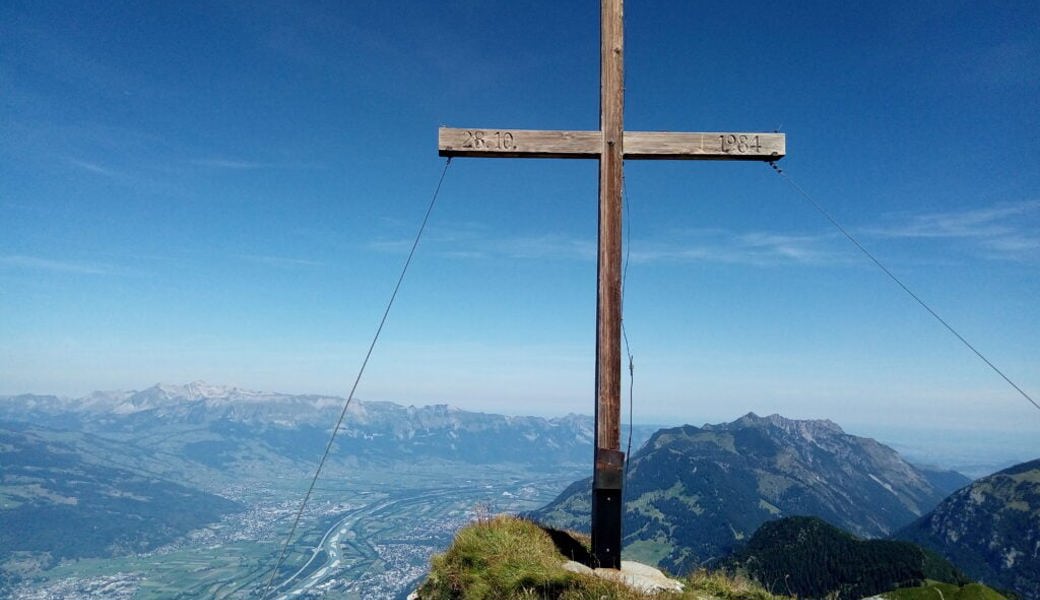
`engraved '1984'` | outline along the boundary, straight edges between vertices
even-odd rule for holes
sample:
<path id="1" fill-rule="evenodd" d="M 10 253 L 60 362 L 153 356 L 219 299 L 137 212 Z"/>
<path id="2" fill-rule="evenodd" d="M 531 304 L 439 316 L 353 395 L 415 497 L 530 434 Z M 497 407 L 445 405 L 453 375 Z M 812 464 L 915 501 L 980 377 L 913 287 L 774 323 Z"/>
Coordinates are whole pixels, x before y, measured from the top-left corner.
<path id="1" fill-rule="evenodd" d="M 761 148 L 760 140 L 758 135 L 738 134 L 719 134 L 720 142 L 720 148 L 722 152 L 744 154 L 751 152 L 751 151 L 760 152 Z"/>

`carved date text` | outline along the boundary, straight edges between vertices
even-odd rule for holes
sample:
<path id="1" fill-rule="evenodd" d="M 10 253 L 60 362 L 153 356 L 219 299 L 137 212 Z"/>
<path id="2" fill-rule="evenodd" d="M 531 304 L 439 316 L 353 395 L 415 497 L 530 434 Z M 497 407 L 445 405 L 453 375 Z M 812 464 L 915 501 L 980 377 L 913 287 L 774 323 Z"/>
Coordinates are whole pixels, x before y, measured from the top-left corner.
<path id="1" fill-rule="evenodd" d="M 507 131 L 498 131 L 488 132 L 480 130 L 465 130 L 465 139 L 461 147 L 465 149 L 498 150 L 508 151 L 517 149 L 514 133 Z"/>
<path id="2" fill-rule="evenodd" d="M 738 134 L 724 134 L 719 135 L 722 152 L 731 153 L 745 154 L 753 151 L 757 153 L 761 151 L 761 145 L 758 135 Z"/>

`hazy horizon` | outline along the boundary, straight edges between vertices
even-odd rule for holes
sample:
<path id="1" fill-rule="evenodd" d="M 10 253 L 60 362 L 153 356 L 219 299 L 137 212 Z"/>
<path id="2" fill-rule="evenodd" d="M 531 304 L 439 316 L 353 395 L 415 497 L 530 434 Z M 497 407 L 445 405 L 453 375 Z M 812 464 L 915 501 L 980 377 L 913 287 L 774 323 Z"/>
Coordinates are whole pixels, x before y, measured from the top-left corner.
<path id="1" fill-rule="evenodd" d="M 984 429 L 962 425 L 945 427 L 929 423 L 893 425 L 839 420 L 825 416 L 803 416 L 783 411 L 761 412 L 752 410 L 736 411 L 729 416 L 699 417 L 694 413 L 685 416 L 635 418 L 634 425 L 666 428 L 687 425 L 700 427 L 706 424 L 730 423 L 751 412 L 761 417 L 777 414 L 787 419 L 802 420 L 831 420 L 850 435 L 872 438 L 892 447 L 917 465 L 957 470 L 974 478 L 1039 457 L 1035 435 L 1028 424 L 1018 428 L 998 429 Z M 324 395 L 345 399 L 345 395 L 260 389 L 195 380 L 190 382 L 172 383 L 161 382 L 139 388 L 127 388 L 104 390 L 93 390 L 87 394 L 67 395 L 36 391 L 22 392 L 43 395 L 53 395 L 73 401 L 87 398 L 91 393 L 139 392 L 157 386 L 180 388 L 193 384 L 203 384 L 216 388 L 236 388 L 241 391 L 292 395 Z M 522 408 L 502 406 L 500 411 L 493 406 L 480 409 L 462 407 L 449 402 L 448 406 L 462 410 L 512 416 L 527 416 L 553 418 L 574 414 L 592 418 L 591 402 L 588 410 L 565 413 L 538 413 L 524 412 Z M 626 396 L 622 417 L 623 427 L 628 425 L 628 405 Z M 431 404 L 398 401 L 390 401 L 400 405 L 423 407 Z M 622 431 L 622 443 L 627 437 L 627 431 Z M 363 403 L 369 399 L 355 397 Z"/>

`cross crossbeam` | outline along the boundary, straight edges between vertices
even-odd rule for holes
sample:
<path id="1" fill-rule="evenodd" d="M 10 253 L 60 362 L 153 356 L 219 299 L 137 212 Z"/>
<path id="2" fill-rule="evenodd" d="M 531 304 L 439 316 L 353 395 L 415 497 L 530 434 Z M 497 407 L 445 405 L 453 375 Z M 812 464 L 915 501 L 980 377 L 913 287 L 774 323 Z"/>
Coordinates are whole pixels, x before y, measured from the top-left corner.
<path id="1" fill-rule="evenodd" d="M 451 128 L 443 127 L 438 130 L 439 155 L 449 157 L 552 158 L 576 158 L 599 159 L 602 147 L 602 133 L 597 131 Z M 627 160 L 733 160 L 774 161 L 784 157 L 786 152 L 785 135 L 780 133 L 752 132 L 645 132 L 624 131 L 623 136 L 623 158 Z"/>
<path id="2" fill-rule="evenodd" d="M 775 161 L 786 156 L 786 139 L 783 133 L 747 132 L 626 132 L 623 128 L 624 87 L 623 82 L 623 23 L 622 0 L 601 0 L 601 20 L 600 131 L 583 131 L 439 128 L 439 155 L 449 157 L 535 158 L 596 158 L 600 165 L 598 266 L 597 287 L 595 444 L 591 525 L 593 559 L 599 567 L 620 568 L 622 532 L 622 489 L 625 457 L 620 447 L 621 321 L 621 194 L 624 160 L 684 159 L 697 160 Z"/>

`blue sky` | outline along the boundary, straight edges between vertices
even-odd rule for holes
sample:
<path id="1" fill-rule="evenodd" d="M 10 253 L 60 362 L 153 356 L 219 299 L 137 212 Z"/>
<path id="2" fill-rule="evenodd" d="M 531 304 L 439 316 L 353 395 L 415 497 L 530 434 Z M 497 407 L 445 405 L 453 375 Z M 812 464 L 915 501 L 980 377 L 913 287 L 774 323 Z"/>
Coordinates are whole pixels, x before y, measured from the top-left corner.
<path id="1" fill-rule="evenodd" d="M 138 4 L 7 1 L 0 13 L 0 393 L 85 393 L 199 379 L 254 389 L 346 395 L 444 163 L 436 154 L 437 126 L 588 130 L 598 128 L 598 5 L 593 2 L 173 2 Z M 733 3 L 631 2 L 626 5 L 626 129 L 687 131 L 783 131 L 789 136 L 784 169 L 915 291 L 1035 398 L 1040 392 L 1040 110 L 1040 5 L 1034 2 Z M 1040 433 L 1040 415 L 873 266 L 765 164 L 715 162 L 639 162 L 626 165 L 630 249 L 625 318 L 636 361 L 636 420 L 661 423 L 729 420 L 749 411 L 833 420 L 859 430 L 910 425 Z M 427 232 L 358 396 L 411 404 L 445 403 L 492 412 L 551 415 L 592 411 L 597 177 L 595 161 L 458 159 L 451 165 Z"/>

